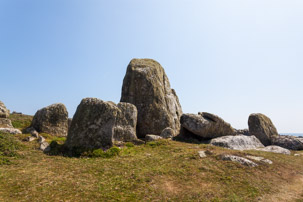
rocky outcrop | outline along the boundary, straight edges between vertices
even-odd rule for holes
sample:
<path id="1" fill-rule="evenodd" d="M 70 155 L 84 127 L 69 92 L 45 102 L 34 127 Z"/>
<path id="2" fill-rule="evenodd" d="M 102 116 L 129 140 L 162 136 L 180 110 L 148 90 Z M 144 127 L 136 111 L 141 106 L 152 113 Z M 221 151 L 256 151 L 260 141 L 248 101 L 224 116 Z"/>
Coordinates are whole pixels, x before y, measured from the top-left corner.
<path id="1" fill-rule="evenodd" d="M 8 109 L 6 107 L 3 102 L 0 101 L 0 118 L 8 118 L 9 117 L 9 113 L 10 113 Z"/>
<path id="2" fill-rule="evenodd" d="M 223 136 L 235 135 L 235 129 L 232 128 L 230 124 L 224 121 L 224 120 L 217 116 L 209 113 L 204 112 L 202 113 L 197 114 L 199 115 L 193 114 L 183 114 L 181 117 L 181 124 L 183 128 L 184 128 L 195 135 L 201 137 L 205 139 L 210 139 Z"/>
<path id="3" fill-rule="evenodd" d="M 13 126 L 10 119 L 6 118 L 0 118 L 0 128 L 13 128 Z"/>
<path id="4" fill-rule="evenodd" d="M 264 148 L 264 146 L 255 136 L 251 136 L 240 135 L 236 136 L 226 136 L 215 138 L 211 140 L 210 144 L 217 146 L 223 147 L 235 150 L 250 150 L 258 148 Z"/>
<path id="5" fill-rule="evenodd" d="M 272 146 L 268 146 L 264 148 L 256 149 L 256 150 L 268 152 L 278 153 L 283 154 L 290 155 L 291 153 L 289 150 L 278 146 L 276 146 L 270 145 Z"/>
<path id="6" fill-rule="evenodd" d="M 250 135 L 254 135 L 255 136 L 260 140 L 263 145 L 267 146 L 272 144 L 272 138 L 273 136 L 277 136 L 278 134 L 277 130 L 271 120 L 266 116 L 260 113 L 255 113 L 257 114 L 251 114 L 249 117 L 248 123 L 249 127 L 249 131 Z"/>
<path id="7" fill-rule="evenodd" d="M 33 118 L 31 125 L 34 129 L 40 133 L 47 133 L 55 136 L 59 136 L 62 137 L 67 136 L 68 128 L 68 113 L 66 108 L 64 104 L 58 103 L 59 104 L 54 104 L 47 107 L 41 109 L 37 111 Z"/>
<path id="8" fill-rule="evenodd" d="M 22 134 L 22 133 L 19 129 L 11 128 L 0 128 L 0 132 L 2 133 L 13 134 L 13 135 L 18 134 Z"/>
<path id="9" fill-rule="evenodd" d="M 3 102 L 0 101 L 0 128 L 13 128 L 11 121 L 12 120 L 7 119 L 9 118 L 9 113 L 10 113 L 8 109 L 6 107 Z"/>
<path id="10" fill-rule="evenodd" d="M 245 158 L 233 155 L 229 155 L 225 154 L 221 156 L 221 159 L 225 161 L 230 161 L 238 163 L 242 165 L 250 167 L 255 167 L 259 165 L 257 164 L 252 161 Z"/>
<path id="11" fill-rule="evenodd" d="M 146 134 L 151 134 L 160 135 L 163 130 L 168 127 L 172 128 L 178 135 L 180 128 L 180 117 L 182 114 L 182 109 L 175 91 L 170 87 L 170 83 L 166 75 L 164 70 L 160 64 L 154 60 L 150 59 L 132 59 L 128 66 L 126 74 L 123 83 L 121 101 L 134 104 L 137 108 L 138 112 L 137 135 L 141 138 L 144 138 Z"/>
<path id="12" fill-rule="evenodd" d="M 300 138 L 295 137 L 291 136 L 277 135 L 279 136 L 272 136 L 271 140 L 272 144 L 272 145 L 276 145 L 287 149 L 294 150 L 303 150 L 303 143 L 300 139 Z"/>
<path id="13" fill-rule="evenodd" d="M 112 102 L 105 102 L 99 99 L 95 98 L 84 98 L 81 102 L 77 109 L 72 121 L 65 145 L 70 149 L 79 148 L 86 150 L 102 148 L 106 149 L 112 146 L 115 141 L 125 141 L 129 142 L 137 140 L 136 131 L 137 115 L 137 111 L 135 106 L 131 104 L 127 103 L 120 103 L 117 105 Z"/>

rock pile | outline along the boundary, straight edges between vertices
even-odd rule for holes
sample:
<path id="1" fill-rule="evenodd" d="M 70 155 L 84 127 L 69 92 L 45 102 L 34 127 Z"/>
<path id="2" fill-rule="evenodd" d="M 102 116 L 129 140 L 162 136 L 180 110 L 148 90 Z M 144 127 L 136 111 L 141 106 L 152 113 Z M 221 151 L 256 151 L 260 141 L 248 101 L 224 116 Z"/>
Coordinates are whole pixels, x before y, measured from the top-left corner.
<path id="1" fill-rule="evenodd" d="M 171 89 L 169 80 L 164 70 L 160 64 L 154 60 L 150 59 L 132 59 L 128 66 L 126 74 L 123 83 L 121 101 L 133 104 L 137 107 L 138 113 L 137 134 L 139 138 L 143 138 L 148 134 L 160 135 L 165 128 L 169 127 L 175 131 L 175 134 L 178 134 L 180 129 L 180 117 L 182 114 L 182 110 L 177 96 L 175 90 Z"/>

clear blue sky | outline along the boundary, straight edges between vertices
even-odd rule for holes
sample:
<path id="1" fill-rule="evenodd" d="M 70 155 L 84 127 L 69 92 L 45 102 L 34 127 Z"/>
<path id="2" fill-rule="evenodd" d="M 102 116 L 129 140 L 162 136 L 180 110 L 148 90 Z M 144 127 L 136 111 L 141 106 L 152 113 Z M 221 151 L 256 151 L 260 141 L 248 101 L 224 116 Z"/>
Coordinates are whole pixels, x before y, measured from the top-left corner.
<path id="1" fill-rule="evenodd" d="M 143 0 L 0 0 L 0 98 L 9 109 L 33 115 L 38 109 L 57 102 L 65 103 L 71 117 L 83 97 L 95 97 L 116 102 L 120 100 L 122 83 L 129 61 L 133 58 L 152 58 L 160 62 L 165 69 L 172 86 L 176 90 L 185 113 L 210 112 L 220 116 L 237 128 L 246 128 L 249 113 L 260 112 L 269 116 L 280 132 L 303 132 L 303 0 Z"/>

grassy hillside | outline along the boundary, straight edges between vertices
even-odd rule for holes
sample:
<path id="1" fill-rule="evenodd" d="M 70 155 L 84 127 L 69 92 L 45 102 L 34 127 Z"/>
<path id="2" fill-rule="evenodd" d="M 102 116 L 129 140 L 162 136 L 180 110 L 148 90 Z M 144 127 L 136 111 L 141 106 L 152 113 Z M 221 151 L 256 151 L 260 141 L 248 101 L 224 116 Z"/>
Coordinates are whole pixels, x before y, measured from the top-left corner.
<path id="1" fill-rule="evenodd" d="M 2 152 L 6 149 L 0 145 L 0 153 L 9 163 L 0 164 L 0 201 L 139 201 L 251 201 L 264 200 L 283 201 L 287 200 L 296 201 L 303 197 L 303 179 L 303 160 L 303 156 L 291 156 L 255 151 L 240 152 L 207 145 L 194 144 L 172 141 L 160 141 L 138 146 L 127 144 L 119 151 L 118 155 L 106 156 L 95 158 L 71 158 L 58 155 L 47 155 L 38 150 L 38 143 L 34 141 L 29 143 L 20 141 L 27 135 L 15 136 L 0 134 L 0 142 L 5 140 L 6 144 L 17 145 L 9 149 L 15 155 L 7 155 Z M 265 157 L 273 161 L 273 165 L 261 164 L 255 168 L 250 168 L 234 163 L 220 160 L 220 154 L 235 154 L 241 156 L 248 154 Z M 208 150 L 210 155 L 206 158 L 200 158 L 198 154 L 199 150 Z M 57 138 L 45 134 L 49 142 Z M 20 121 L 22 126 L 22 120 L 15 117 L 14 121 Z M 289 190 L 283 196 L 283 190 Z M 64 139 L 59 140 L 63 143 Z"/>

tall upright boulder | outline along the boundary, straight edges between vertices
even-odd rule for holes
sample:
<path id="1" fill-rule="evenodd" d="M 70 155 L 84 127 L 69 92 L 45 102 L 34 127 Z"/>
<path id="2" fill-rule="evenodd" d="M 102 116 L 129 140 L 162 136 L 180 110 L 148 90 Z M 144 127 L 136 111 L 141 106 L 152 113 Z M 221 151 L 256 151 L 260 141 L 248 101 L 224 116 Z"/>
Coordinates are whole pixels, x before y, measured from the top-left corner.
<path id="1" fill-rule="evenodd" d="M 117 105 L 112 102 L 105 102 L 99 99 L 95 98 L 84 98 L 81 102 L 77 109 L 72 121 L 65 145 L 70 149 L 80 148 L 84 150 L 89 150 L 94 149 L 105 148 L 103 149 L 109 148 L 117 141 L 129 142 L 137 140 L 136 132 L 137 116 L 137 110 L 135 106 L 129 103 L 120 103 Z"/>
<path id="2" fill-rule="evenodd" d="M 182 114 L 182 110 L 177 96 L 175 90 L 170 88 L 170 83 L 162 66 L 157 61 L 150 59 L 132 59 L 128 66 L 126 74 L 124 78 L 122 90 L 121 102 L 133 103 L 137 108 L 138 112 L 137 135 L 138 137 L 143 138 L 148 134 L 160 135 L 163 130 L 168 127 L 172 128 L 177 135 L 180 130 L 180 118 Z"/>
<path id="3" fill-rule="evenodd" d="M 34 129 L 40 133 L 47 133 L 56 136 L 61 137 L 63 137 L 67 136 L 68 128 L 68 113 L 66 108 L 64 104 L 58 103 L 57 103 L 41 109 L 37 111 L 33 118 L 31 125 Z"/>
<path id="4" fill-rule="evenodd" d="M 272 144 L 272 140 L 274 136 L 278 136 L 278 133 L 276 128 L 270 119 L 271 118 L 269 118 L 263 114 L 259 113 L 254 113 L 249 116 L 248 124 L 249 126 L 249 131 L 250 135 L 256 136 L 261 142 L 263 145 L 267 146 Z"/>

